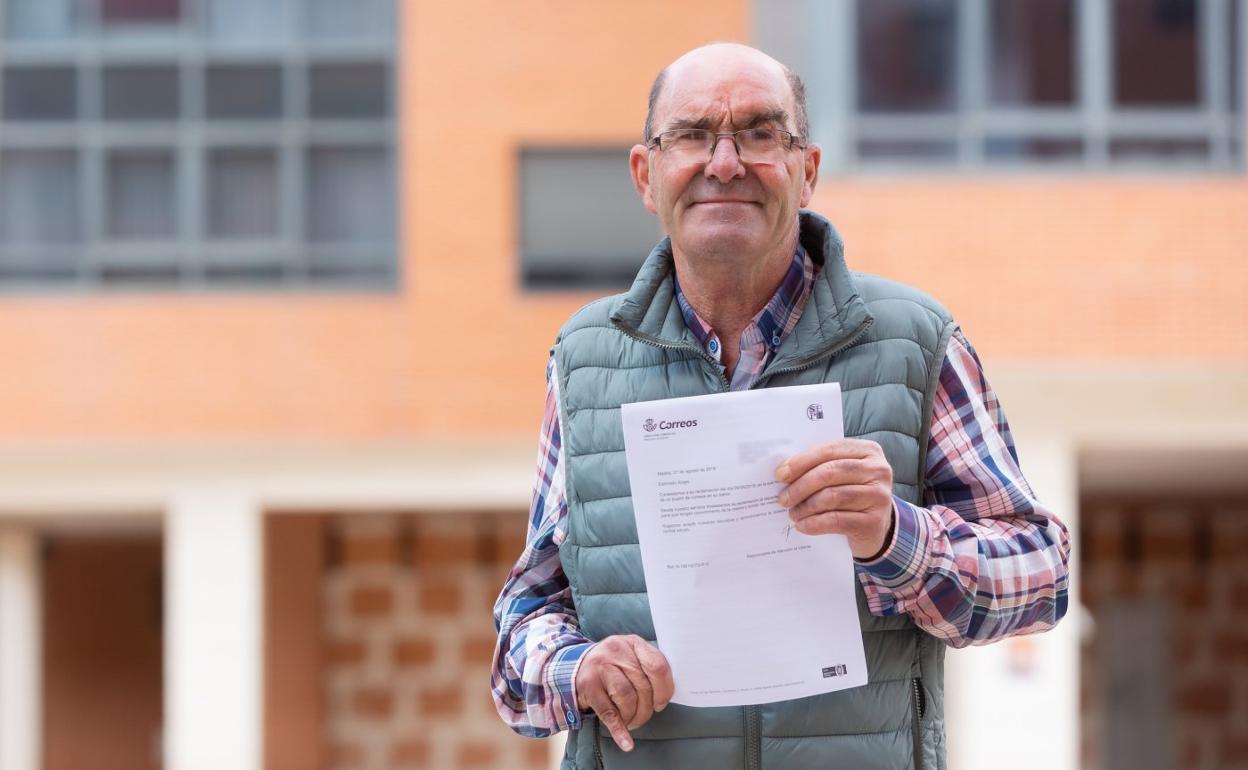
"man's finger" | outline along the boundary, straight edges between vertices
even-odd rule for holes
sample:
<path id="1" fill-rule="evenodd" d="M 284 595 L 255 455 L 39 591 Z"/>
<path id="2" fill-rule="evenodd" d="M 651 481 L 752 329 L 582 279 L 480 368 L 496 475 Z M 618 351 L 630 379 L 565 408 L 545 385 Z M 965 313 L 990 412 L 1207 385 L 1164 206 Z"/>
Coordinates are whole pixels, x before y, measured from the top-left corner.
<path id="1" fill-rule="evenodd" d="M 670 701 L 674 693 L 674 683 L 669 665 L 664 655 L 654 646 L 644 641 L 636 645 L 637 656 L 643 670 L 649 679 L 652 687 L 655 711 L 662 711 Z"/>
<path id="2" fill-rule="evenodd" d="M 830 510 L 835 510 L 865 512 L 879 505 L 885 497 L 886 493 L 871 485 L 851 485 L 845 486 L 825 488 L 818 490 L 800 502 L 789 507 L 790 517 L 795 521 Z"/>
<path id="3" fill-rule="evenodd" d="M 840 459 L 863 459 L 874 456 L 881 451 L 878 444 L 869 440 L 855 439 L 838 439 L 806 450 L 793 455 L 781 463 L 776 472 L 777 481 L 788 482 L 796 479 L 818 464 Z"/>
<path id="4" fill-rule="evenodd" d="M 603 688 L 611 701 L 616 707 L 623 724 L 627 725 L 631 723 L 637 710 L 638 704 L 638 695 L 632 682 L 618 667 L 611 665 L 604 670 L 602 676 Z"/>
<path id="5" fill-rule="evenodd" d="M 628 680 L 632 688 L 633 696 L 633 714 L 626 717 L 627 726 L 631 729 L 638 727 L 650 719 L 653 714 L 653 687 L 638 661 L 631 661 L 620 665 L 620 670 Z"/>
<path id="6" fill-rule="evenodd" d="M 589 703 L 602 724 L 606 726 L 614 741 L 623 751 L 630 751 L 633 747 L 633 741 L 618 710 L 605 690 L 597 690 L 593 699 Z"/>
<path id="7" fill-rule="evenodd" d="M 778 499 L 781 505 L 791 508 L 822 489 L 835 487 L 867 485 L 876 482 L 884 481 L 887 475 L 884 468 L 878 463 L 860 459 L 842 459 L 819 464 L 794 479 L 780 492 Z"/>
<path id="8" fill-rule="evenodd" d="M 808 516 L 796 522 L 794 526 L 803 534 L 810 535 L 842 534 L 851 537 L 867 531 L 873 525 L 874 519 L 872 515 L 856 511 L 832 510 Z"/>

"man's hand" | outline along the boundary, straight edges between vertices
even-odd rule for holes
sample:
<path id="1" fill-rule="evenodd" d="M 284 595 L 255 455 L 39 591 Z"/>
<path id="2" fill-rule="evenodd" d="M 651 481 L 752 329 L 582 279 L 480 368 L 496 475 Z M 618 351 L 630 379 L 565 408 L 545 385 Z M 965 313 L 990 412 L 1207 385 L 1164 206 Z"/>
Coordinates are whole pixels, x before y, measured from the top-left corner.
<path id="1" fill-rule="evenodd" d="M 846 534 L 854 558 L 865 559 L 878 555 L 883 549 L 893 518 L 892 471 L 879 444 L 870 440 L 838 439 L 792 456 L 778 467 L 775 478 L 789 485 L 779 494 L 779 503 L 788 510 L 797 530 L 807 535 Z"/>
<path id="2" fill-rule="evenodd" d="M 580 708 L 591 708 L 610 732 L 616 744 L 626 751 L 633 749 L 633 741 L 628 731 L 646 723 L 655 711 L 663 711 L 675 691 L 669 665 L 661 652 L 653 645 L 636 635 L 618 635 L 608 637 L 594 645 L 582 659 L 575 678 L 576 697 Z"/>

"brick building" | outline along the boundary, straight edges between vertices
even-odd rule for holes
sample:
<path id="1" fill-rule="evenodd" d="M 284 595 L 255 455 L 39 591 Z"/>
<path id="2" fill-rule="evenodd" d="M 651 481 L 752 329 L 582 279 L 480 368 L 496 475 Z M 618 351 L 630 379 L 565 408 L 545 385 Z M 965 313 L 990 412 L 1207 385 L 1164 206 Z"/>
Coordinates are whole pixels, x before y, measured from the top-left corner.
<path id="1" fill-rule="evenodd" d="M 1248 245 L 1244 0 L 1061 0 L 1029 4 L 975 0 L 780 0 L 540 4 L 367 0 L 0 0 L 0 618 L 0 769 L 120 768 L 546 768 L 558 747 L 513 736 L 494 716 L 487 691 L 491 602 L 523 539 L 547 351 L 560 322 L 584 302 L 622 285 L 659 231 L 632 195 L 622 160 L 639 135 L 650 78 L 681 51 L 713 39 L 750 40 L 794 65 L 809 81 L 813 128 L 826 157 L 813 207 L 837 223 L 852 267 L 908 281 L 939 297 L 963 323 L 1007 409 L 1028 479 L 1076 531 L 1078 604 L 1055 633 L 948 655 L 949 743 L 951 767 L 1129 767 L 1248 768 L 1248 575 Z"/>

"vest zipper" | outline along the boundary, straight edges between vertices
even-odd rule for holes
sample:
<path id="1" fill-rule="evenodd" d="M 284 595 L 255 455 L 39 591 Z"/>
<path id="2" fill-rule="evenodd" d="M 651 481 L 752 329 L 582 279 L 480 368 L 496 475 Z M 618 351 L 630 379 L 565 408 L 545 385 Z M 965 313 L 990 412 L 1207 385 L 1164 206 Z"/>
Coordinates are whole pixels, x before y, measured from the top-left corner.
<path id="1" fill-rule="evenodd" d="M 731 390 L 731 384 L 724 375 L 719 363 L 705 351 L 690 345 L 668 343 L 655 338 L 634 331 L 617 322 L 614 326 L 631 338 L 661 349 L 690 351 L 696 354 L 705 361 L 713 366 L 719 377 L 722 392 L 727 392 Z"/>
<path id="2" fill-rule="evenodd" d="M 914 764 L 915 770 L 923 770 L 924 766 L 923 758 L 922 719 L 925 711 L 920 678 L 912 678 L 912 696 L 913 712 L 912 727 L 914 750 Z"/>
<path id="3" fill-rule="evenodd" d="M 600 721 L 595 718 L 593 732 L 593 751 L 596 770 L 605 770 L 605 764 L 603 760 L 600 741 Z"/>
<path id="4" fill-rule="evenodd" d="M 869 317 L 862 322 L 845 341 L 828 350 L 820 352 L 800 361 L 793 365 L 762 373 L 750 388 L 758 388 L 767 380 L 776 375 L 793 372 L 808 368 L 820 360 L 834 356 L 857 343 L 867 332 L 874 323 L 874 319 Z"/>
<path id="5" fill-rule="evenodd" d="M 760 712 L 758 706 L 744 706 L 744 715 L 746 746 L 746 770 L 760 770 L 761 766 Z"/>

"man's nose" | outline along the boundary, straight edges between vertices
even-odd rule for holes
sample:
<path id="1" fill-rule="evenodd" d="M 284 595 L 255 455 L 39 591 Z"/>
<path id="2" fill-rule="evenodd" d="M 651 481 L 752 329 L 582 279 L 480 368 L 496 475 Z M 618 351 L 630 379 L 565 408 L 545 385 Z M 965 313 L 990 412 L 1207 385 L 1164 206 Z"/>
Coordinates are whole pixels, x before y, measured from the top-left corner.
<path id="1" fill-rule="evenodd" d="M 706 166 L 705 174 L 716 179 L 722 183 L 726 183 L 734 178 L 745 176 L 745 168 L 740 158 L 734 139 L 731 135 L 717 137 L 712 149 L 711 157 Z"/>

